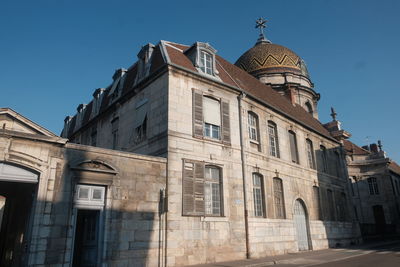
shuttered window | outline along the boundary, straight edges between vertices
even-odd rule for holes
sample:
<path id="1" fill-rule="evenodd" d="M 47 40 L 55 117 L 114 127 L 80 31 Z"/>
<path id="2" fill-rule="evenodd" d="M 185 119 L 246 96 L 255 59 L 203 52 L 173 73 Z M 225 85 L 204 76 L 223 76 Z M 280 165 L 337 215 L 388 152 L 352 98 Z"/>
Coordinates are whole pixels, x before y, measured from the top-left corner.
<path id="1" fill-rule="evenodd" d="M 217 100 L 213 98 L 208 96 L 204 96 L 201 91 L 193 89 L 193 136 L 198 138 L 202 138 L 204 137 L 219 140 L 226 144 L 230 144 L 230 130 L 229 107 L 229 103 L 224 100 Z"/>
<path id="2" fill-rule="evenodd" d="M 263 183 L 263 177 L 259 174 L 254 172 L 252 176 L 253 180 L 253 189 L 254 209 L 254 215 L 257 217 L 261 217 L 265 216 L 264 196 Z"/>
<path id="3" fill-rule="evenodd" d="M 272 156 L 280 158 L 279 151 L 279 144 L 278 139 L 277 128 L 275 123 L 271 121 L 268 121 L 268 128 L 269 146 L 269 154 Z"/>
<path id="4" fill-rule="evenodd" d="M 291 156 L 292 162 L 299 164 L 299 160 L 298 153 L 297 144 L 296 135 L 293 131 L 289 131 L 289 140 L 290 144 Z"/>
<path id="5" fill-rule="evenodd" d="M 306 139 L 306 146 L 307 152 L 308 166 L 313 169 L 315 169 L 315 161 L 313 145 L 311 140 L 310 139 Z"/>
<path id="6" fill-rule="evenodd" d="M 275 217 L 279 219 L 285 219 L 285 209 L 283 187 L 282 180 L 279 178 L 273 178 L 274 201 L 275 213 Z"/>
<path id="7" fill-rule="evenodd" d="M 204 162 L 184 160 L 183 165 L 183 180 L 182 185 L 183 197 L 182 211 L 183 215 L 203 216 L 207 215 L 218 216 L 222 216 L 222 185 L 221 168 L 214 166 L 206 166 Z"/>

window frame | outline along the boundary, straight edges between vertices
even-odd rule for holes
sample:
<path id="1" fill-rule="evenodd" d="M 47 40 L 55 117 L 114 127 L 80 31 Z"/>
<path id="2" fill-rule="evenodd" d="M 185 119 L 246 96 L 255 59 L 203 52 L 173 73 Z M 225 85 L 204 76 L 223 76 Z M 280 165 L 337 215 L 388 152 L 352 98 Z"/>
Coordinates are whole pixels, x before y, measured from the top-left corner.
<path id="1" fill-rule="evenodd" d="M 278 158 L 280 158 L 279 141 L 278 135 L 277 124 L 272 121 L 269 120 L 267 123 L 267 128 L 269 148 L 269 155 Z M 273 133 L 271 133 L 271 129 L 273 129 Z M 274 146 L 271 144 L 274 143 Z"/>
<path id="2" fill-rule="evenodd" d="M 289 146 L 290 150 L 291 158 L 292 163 L 300 164 L 299 154 L 298 152 L 298 148 L 297 137 L 295 132 L 291 130 L 288 131 L 289 139 Z M 290 138 L 293 137 L 293 139 Z"/>
<path id="3" fill-rule="evenodd" d="M 327 160 L 327 151 L 325 146 L 324 145 L 320 145 L 321 157 L 322 170 L 321 171 L 325 173 L 329 172 L 328 171 Z"/>
<path id="4" fill-rule="evenodd" d="M 323 219 L 322 214 L 321 203 L 321 199 L 320 188 L 317 186 L 313 186 L 313 197 L 314 209 L 316 217 L 317 220 L 321 220 Z"/>
<path id="5" fill-rule="evenodd" d="M 207 217 L 224 217 L 224 202 L 223 179 L 223 170 L 222 166 L 206 162 L 186 159 L 183 159 L 182 182 L 182 216 Z M 207 169 L 213 169 L 218 170 L 219 178 L 218 182 L 206 175 Z M 217 196 L 218 200 L 214 198 L 214 185 L 218 185 L 219 196 Z M 213 207 L 214 201 L 219 203 L 219 212 L 214 212 Z M 211 207 L 211 212 L 208 212 L 208 207 Z M 207 203 L 211 203 L 211 205 L 207 207 Z M 191 202 L 189 204 L 185 201 Z"/>
<path id="6" fill-rule="evenodd" d="M 192 123 L 193 137 L 207 140 L 222 143 L 226 145 L 231 145 L 230 119 L 230 107 L 229 102 L 221 98 L 216 97 L 208 94 L 203 94 L 203 91 L 193 88 L 192 91 L 193 98 L 192 99 Z M 218 136 L 220 138 L 212 138 L 212 131 L 210 131 L 211 137 L 206 134 L 206 123 L 204 119 L 204 99 L 206 97 L 219 102 L 220 125 L 214 125 L 219 127 Z M 212 129 L 212 123 L 208 123 L 209 125 L 209 129 Z"/>
<path id="7" fill-rule="evenodd" d="M 256 217 L 260 217 L 265 218 L 266 216 L 265 200 L 264 185 L 264 176 L 259 173 L 253 172 L 255 173 L 252 173 L 253 196 L 253 200 L 254 216 Z M 255 178 L 259 178 L 259 184 L 255 184 Z"/>
<path id="8" fill-rule="evenodd" d="M 248 133 L 250 142 L 252 142 L 258 144 L 260 143 L 259 128 L 259 124 L 258 115 L 252 111 L 248 111 L 248 117 L 247 115 L 248 121 L 247 119 L 248 125 Z M 252 131 L 253 129 L 254 131 L 254 132 Z M 254 133 L 254 137 L 253 135 Z"/>
<path id="9" fill-rule="evenodd" d="M 210 75 L 214 75 L 214 55 L 208 51 L 204 49 L 200 49 L 199 52 L 199 67 L 203 73 Z M 209 63 L 209 66 L 207 66 L 207 63 Z"/>
<path id="10" fill-rule="evenodd" d="M 367 178 L 367 181 L 369 190 L 369 194 L 372 195 L 377 195 L 381 194 L 379 192 L 378 182 L 376 178 L 377 177 L 371 177 Z"/>
<path id="11" fill-rule="evenodd" d="M 274 203 L 275 218 L 278 219 L 286 219 L 286 215 L 284 193 L 283 181 L 282 179 L 278 177 L 274 177 L 273 180 Z M 278 200 L 280 201 L 278 203 L 277 199 Z"/>
<path id="12" fill-rule="evenodd" d="M 308 137 L 306 140 L 306 149 L 307 157 L 308 167 L 315 170 L 316 168 L 315 156 L 314 152 L 313 143 Z"/>

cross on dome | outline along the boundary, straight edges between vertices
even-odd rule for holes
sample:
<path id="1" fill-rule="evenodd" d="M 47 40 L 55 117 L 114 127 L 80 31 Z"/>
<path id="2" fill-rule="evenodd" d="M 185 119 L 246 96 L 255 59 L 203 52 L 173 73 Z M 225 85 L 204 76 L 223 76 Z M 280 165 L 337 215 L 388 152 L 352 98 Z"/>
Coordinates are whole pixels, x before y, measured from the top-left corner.
<path id="1" fill-rule="evenodd" d="M 261 17 L 260 18 L 256 20 L 256 24 L 255 28 L 259 28 L 260 32 L 259 37 L 257 41 L 257 44 L 261 42 L 266 42 L 271 43 L 268 39 L 267 40 L 264 34 L 264 28 L 268 27 L 266 25 L 267 20 Z"/>

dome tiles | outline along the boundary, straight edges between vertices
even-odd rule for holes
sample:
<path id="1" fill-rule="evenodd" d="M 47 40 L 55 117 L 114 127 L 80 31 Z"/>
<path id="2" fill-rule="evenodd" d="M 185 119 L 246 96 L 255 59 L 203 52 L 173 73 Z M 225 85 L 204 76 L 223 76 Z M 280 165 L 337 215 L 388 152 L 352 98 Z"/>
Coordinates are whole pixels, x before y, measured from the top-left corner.
<path id="1" fill-rule="evenodd" d="M 305 76 L 308 77 L 308 73 L 305 65 L 302 59 L 291 50 L 283 46 L 271 43 L 266 41 L 259 42 L 253 47 L 247 51 L 236 61 L 235 65 L 243 69 L 254 76 L 270 73 L 283 73 L 287 72 Z"/>

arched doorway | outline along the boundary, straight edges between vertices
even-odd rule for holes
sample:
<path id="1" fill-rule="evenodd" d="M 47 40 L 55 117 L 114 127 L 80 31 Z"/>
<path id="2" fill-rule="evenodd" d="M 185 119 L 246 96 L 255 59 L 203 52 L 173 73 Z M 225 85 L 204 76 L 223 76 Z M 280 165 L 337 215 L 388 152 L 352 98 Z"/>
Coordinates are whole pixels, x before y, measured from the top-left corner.
<path id="1" fill-rule="evenodd" d="M 303 251 L 308 250 L 310 249 L 309 240 L 308 221 L 308 217 L 306 209 L 304 204 L 302 200 L 298 199 L 295 201 L 294 208 L 293 218 L 294 222 L 297 236 L 297 239 L 299 251 Z"/>
<path id="2" fill-rule="evenodd" d="M 32 208 L 35 202 L 34 200 L 37 189 L 38 174 L 19 166 L 0 162 L 0 213 L 1 217 L 0 224 L 0 266 L 24 266 L 26 265 L 30 236 L 31 220 Z"/>

